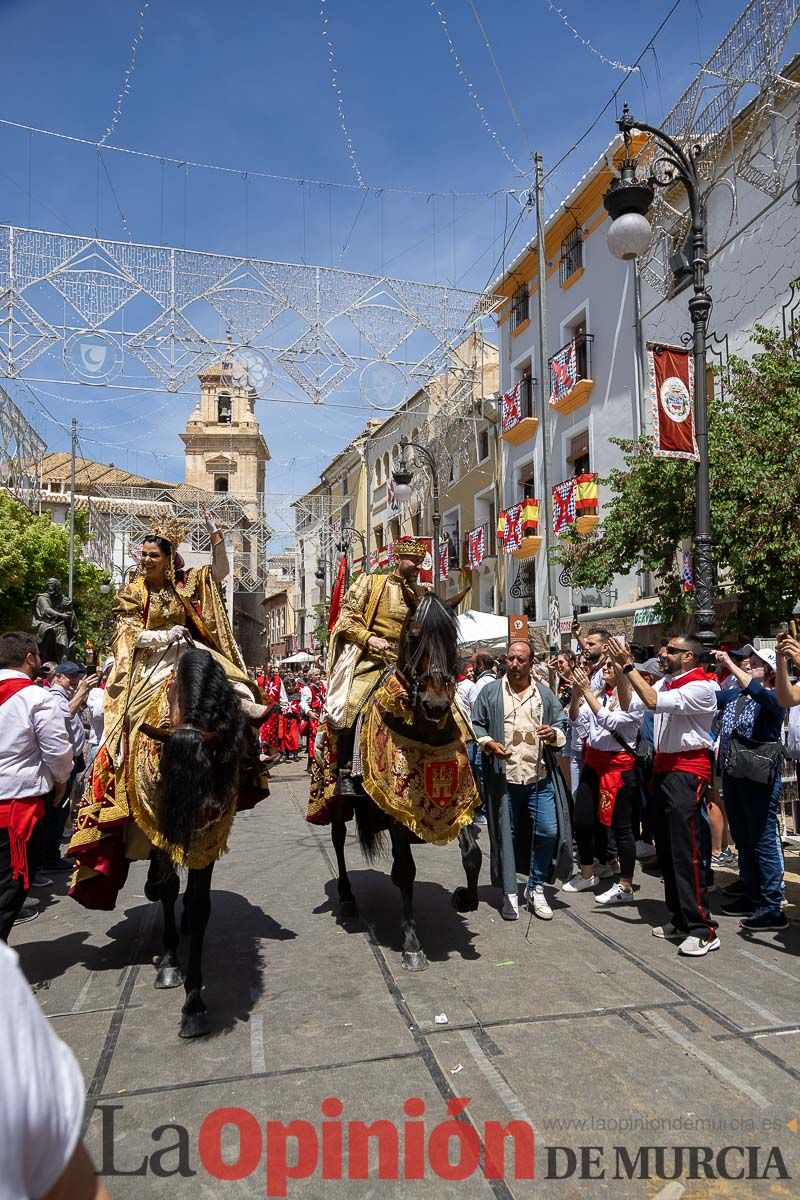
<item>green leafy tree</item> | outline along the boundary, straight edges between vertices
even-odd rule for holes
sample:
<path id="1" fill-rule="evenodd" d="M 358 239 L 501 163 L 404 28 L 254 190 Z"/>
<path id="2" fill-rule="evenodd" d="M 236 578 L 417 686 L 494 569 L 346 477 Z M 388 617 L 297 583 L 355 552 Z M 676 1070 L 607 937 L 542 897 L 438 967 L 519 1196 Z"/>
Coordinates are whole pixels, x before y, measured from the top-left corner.
<path id="1" fill-rule="evenodd" d="M 67 526 L 53 524 L 48 516 L 35 516 L 23 504 L 0 492 L 0 630 L 31 630 L 31 609 L 34 597 L 43 591 L 49 578 L 59 578 L 66 588 L 69 560 L 69 531 Z M 100 587 L 109 582 L 109 574 L 86 562 L 81 555 L 81 547 L 87 537 L 85 514 L 76 514 L 74 581 L 74 605 L 80 628 L 80 645 L 90 639 L 100 650 L 107 645 L 112 630 L 111 615 L 114 594 L 102 595 Z"/>
<path id="2" fill-rule="evenodd" d="M 800 503 L 800 335 L 786 339 L 764 326 L 755 326 L 752 337 L 761 349 L 749 360 L 734 356 L 718 378 L 714 396 L 709 398 L 709 458 L 712 531 L 720 587 L 737 595 L 741 627 L 756 629 L 788 615 L 800 595 L 800 539 L 797 516 Z M 664 618 L 671 621 L 691 606 L 691 596 L 684 595 L 676 556 L 681 542 L 694 534 L 695 468 L 692 462 L 655 458 L 652 438 L 610 439 L 621 448 L 624 464 L 602 480 L 613 492 L 598 529 L 582 536 L 572 526 L 560 539 L 553 552 L 556 562 L 571 569 L 574 587 L 607 587 L 614 575 L 646 570 L 655 573 Z"/>

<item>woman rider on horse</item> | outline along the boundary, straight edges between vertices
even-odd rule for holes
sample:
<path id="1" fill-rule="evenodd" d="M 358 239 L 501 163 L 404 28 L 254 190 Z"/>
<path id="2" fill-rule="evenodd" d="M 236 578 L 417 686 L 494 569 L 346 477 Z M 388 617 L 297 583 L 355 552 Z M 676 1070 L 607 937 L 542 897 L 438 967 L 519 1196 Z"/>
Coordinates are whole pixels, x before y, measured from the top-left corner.
<path id="1" fill-rule="evenodd" d="M 68 853 L 77 862 L 69 893 L 86 907 L 111 909 L 125 880 L 131 859 L 148 859 L 152 843 L 169 852 L 176 849 L 162 843 L 154 803 L 158 748 L 141 730 L 142 724 L 163 728 L 169 724 L 168 687 L 183 647 L 203 647 L 220 662 L 249 719 L 265 716 L 256 687 L 249 681 L 242 657 L 231 630 L 218 585 L 229 571 L 223 538 L 207 508 L 202 505 L 212 544 L 212 565 L 186 570 L 176 550 L 185 532 L 172 518 L 144 537 L 138 575 L 117 593 L 115 608 L 117 623 L 112 652 L 116 663 L 105 692 L 104 734 L 78 814 Z M 183 865 L 200 865 L 187 860 Z"/>

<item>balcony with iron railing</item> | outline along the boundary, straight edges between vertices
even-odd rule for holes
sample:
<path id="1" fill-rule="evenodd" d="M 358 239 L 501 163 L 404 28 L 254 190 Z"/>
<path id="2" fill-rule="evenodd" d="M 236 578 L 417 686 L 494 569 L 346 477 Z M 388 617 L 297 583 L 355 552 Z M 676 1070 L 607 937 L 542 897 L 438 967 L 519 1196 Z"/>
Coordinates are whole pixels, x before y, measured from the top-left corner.
<path id="1" fill-rule="evenodd" d="M 592 344 L 595 336 L 581 331 L 548 359 L 550 387 L 550 404 L 552 409 L 563 414 L 569 414 L 587 401 L 594 386 L 592 375 Z"/>
<path id="2" fill-rule="evenodd" d="M 517 446 L 533 438 L 540 423 L 534 414 L 535 408 L 535 396 L 534 389 L 536 380 L 528 375 L 522 377 L 502 396 L 500 401 L 501 433 L 502 439 L 509 444 Z"/>

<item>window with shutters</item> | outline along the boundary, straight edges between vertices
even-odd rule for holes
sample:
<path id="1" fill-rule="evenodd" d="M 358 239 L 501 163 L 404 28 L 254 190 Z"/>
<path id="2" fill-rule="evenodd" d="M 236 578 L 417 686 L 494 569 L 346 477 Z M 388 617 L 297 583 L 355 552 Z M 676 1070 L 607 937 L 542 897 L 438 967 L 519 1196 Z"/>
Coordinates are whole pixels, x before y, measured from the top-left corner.
<path id="1" fill-rule="evenodd" d="M 587 474 L 591 471 L 590 462 L 589 429 L 575 435 L 570 439 L 567 457 L 567 463 L 574 476 Z"/>

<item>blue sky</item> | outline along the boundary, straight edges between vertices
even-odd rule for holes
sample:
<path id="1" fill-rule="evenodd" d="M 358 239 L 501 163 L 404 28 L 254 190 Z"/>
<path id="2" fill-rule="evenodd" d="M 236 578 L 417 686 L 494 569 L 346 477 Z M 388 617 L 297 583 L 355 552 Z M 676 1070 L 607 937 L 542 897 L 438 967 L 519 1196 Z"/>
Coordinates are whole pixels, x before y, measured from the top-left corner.
<path id="1" fill-rule="evenodd" d="M 371 188 L 340 265 L 444 283 L 455 281 L 478 290 L 488 282 L 502 245 L 506 201 L 483 196 L 429 199 L 427 192 L 492 192 L 521 182 L 484 128 L 453 62 L 436 12 L 429 0 L 325 0 L 346 116 L 361 173 Z M 317 0 L 151 0 L 129 94 L 111 141 L 121 146 L 238 168 L 348 183 L 355 179 L 339 123 Z M 0 126 L 0 222 L 76 233 L 167 244 L 235 254 L 244 250 L 264 258 L 326 264 L 337 260 L 363 197 L 358 191 L 280 183 L 198 170 L 184 171 L 106 151 L 100 171 L 96 150 Z M 137 0 L 0 0 L 4 72 L 0 117 L 96 140 L 109 125 L 140 17 Z M 530 146 L 543 152 L 546 168 L 562 155 L 591 122 L 623 76 L 574 38 L 544 0 L 475 0 Z M 78 416 L 86 454 L 147 474 L 173 479 L 183 473 L 178 435 L 192 406 L 189 396 L 139 395 L 41 385 L 37 394 L 57 420 Z M 622 91 L 633 109 L 657 123 L 731 25 L 741 5 L 726 0 L 682 0 L 656 47 Z M 268 487 L 277 492 L 298 492 L 313 484 L 326 460 L 361 428 L 371 413 L 293 408 L 259 401 L 257 412 L 273 455 Z M 605 57 L 626 63 L 635 59 L 668 10 L 672 0 L 559 0 L 571 22 Z M 530 161 L 467 0 L 436 0 L 491 126 L 525 170 Z M 550 213 L 614 134 L 613 107 L 549 182 L 545 199 Z M 66 435 L 38 411 L 37 421 L 51 448 L 65 448 Z M 29 392 L 16 386 L 12 391 L 30 414 L 37 413 Z M 508 252 L 511 256 L 533 232 L 526 222 Z M 420 196 L 376 192 L 389 187 L 419 189 Z M 509 225 L 520 211 L 512 197 Z"/>

